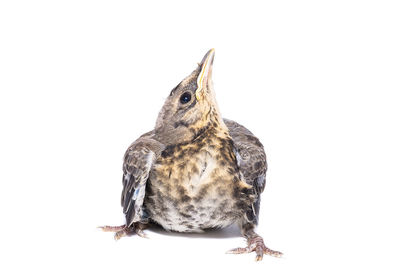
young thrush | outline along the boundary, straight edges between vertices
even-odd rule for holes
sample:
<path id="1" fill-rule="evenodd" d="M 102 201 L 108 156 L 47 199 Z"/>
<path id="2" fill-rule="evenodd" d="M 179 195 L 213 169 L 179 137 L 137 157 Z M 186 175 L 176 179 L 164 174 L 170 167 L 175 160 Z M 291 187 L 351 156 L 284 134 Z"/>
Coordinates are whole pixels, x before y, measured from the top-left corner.
<path id="1" fill-rule="evenodd" d="M 221 117 L 214 94 L 211 76 L 213 67 L 214 49 L 210 49 L 195 70 L 172 90 L 160 112 L 154 129 L 138 138 L 125 152 L 123 167 L 123 188 L 121 202 L 126 219 L 126 224 L 119 226 L 103 226 L 102 230 L 116 232 L 115 239 L 135 233 L 144 237 L 143 230 L 148 223 L 155 223 L 170 231 L 187 232 L 200 232 L 207 229 L 222 228 L 237 222 L 243 235 L 247 240 L 248 246 L 244 248 L 237 248 L 227 252 L 236 254 L 256 251 L 256 260 L 261 260 L 265 254 L 279 257 L 282 253 L 266 248 L 262 238 L 254 230 L 258 222 L 260 203 L 260 196 L 265 186 L 265 178 L 267 167 L 265 152 L 261 143 L 247 128 L 235 122 Z"/>

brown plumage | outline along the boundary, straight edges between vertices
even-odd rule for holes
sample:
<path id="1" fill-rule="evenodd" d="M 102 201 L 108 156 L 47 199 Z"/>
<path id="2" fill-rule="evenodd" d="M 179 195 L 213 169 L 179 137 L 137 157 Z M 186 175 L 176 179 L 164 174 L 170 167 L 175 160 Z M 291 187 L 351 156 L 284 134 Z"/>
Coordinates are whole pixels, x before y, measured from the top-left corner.
<path id="1" fill-rule="evenodd" d="M 264 254 L 280 256 L 280 252 L 270 250 L 265 246 L 261 237 L 253 231 L 259 220 L 260 195 L 265 187 L 265 176 L 267 168 L 265 152 L 258 138 L 243 126 L 231 120 L 222 119 L 215 99 L 211 77 L 214 54 L 214 50 L 210 50 L 193 72 L 172 90 L 159 114 L 154 130 L 143 135 L 132 144 L 125 153 L 123 168 L 123 187 L 121 202 L 126 219 L 125 225 L 118 227 L 104 226 L 103 230 L 116 232 L 116 238 L 133 233 L 143 236 L 143 230 L 149 222 L 161 225 L 165 230 L 184 232 L 200 232 L 207 229 L 222 228 L 238 222 L 242 233 L 248 239 L 248 247 L 233 249 L 229 253 L 242 253 L 255 251 L 257 255 L 256 259 L 261 260 Z"/>

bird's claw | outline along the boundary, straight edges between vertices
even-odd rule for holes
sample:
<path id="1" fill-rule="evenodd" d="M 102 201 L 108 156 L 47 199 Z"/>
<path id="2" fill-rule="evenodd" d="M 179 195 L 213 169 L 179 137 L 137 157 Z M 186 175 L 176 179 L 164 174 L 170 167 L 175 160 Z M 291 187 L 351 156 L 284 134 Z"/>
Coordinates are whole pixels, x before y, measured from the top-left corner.
<path id="1" fill-rule="evenodd" d="M 148 238 L 148 237 L 144 232 L 144 231 L 140 229 L 136 229 L 135 231 L 137 235 L 143 238 Z"/>
<path id="2" fill-rule="evenodd" d="M 96 228 L 98 228 L 105 232 L 117 232 L 123 230 L 126 226 L 127 225 L 122 225 L 120 226 L 100 226 Z"/>
<path id="3" fill-rule="evenodd" d="M 99 228 L 105 232 L 115 232 L 114 239 L 117 240 L 125 236 L 129 236 L 135 234 L 135 233 L 139 236 L 143 238 L 147 238 L 147 236 L 143 231 L 143 225 L 138 223 L 128 227 L 126 225 L 116 226 L 102 226 L 97 228 Z"/>
<path id="4" fill-rule="evenodd" d="M 248 246 L 244 248 L 237 248 L 227 251 L 228 254 L 241 254 L 253 252 L 253 251 L 256 252 L 256 261 L 260 261 L 263 259 L 263 255 L 265 254 L 276 257 L 280 257 L 284 254 L 280 252 L 272 250 L 265 246 L 263 239 L 259 236 L 249 239 L 248 244 Z"/>

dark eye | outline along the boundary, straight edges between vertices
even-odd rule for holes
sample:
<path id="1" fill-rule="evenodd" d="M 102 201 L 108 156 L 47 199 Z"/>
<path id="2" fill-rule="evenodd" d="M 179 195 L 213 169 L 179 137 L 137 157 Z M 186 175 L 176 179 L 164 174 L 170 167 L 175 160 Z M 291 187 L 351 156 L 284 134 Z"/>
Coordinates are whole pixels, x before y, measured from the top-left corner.
<path id="1" fill-rule="evenodd" d="M 191 94 L 188 92 L 186 92 L 182 94 L 180 98 L 180 102 L 183 104 L 184 104 L 188 103 L 191 99 Z"/>

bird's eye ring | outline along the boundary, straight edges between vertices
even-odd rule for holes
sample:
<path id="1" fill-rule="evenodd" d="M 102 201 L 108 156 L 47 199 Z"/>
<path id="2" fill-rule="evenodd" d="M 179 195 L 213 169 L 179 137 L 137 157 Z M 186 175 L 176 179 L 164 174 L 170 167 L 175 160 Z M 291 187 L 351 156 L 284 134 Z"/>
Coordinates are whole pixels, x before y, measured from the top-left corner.
<path id="1" fill-rule="evenodd" d="M 191 94 L 188 92 L 186 92 L 182 94 L 180 98 L 180 102 L 181 104 L 185 104 L 189 102 L 190 102 L 191 98 Z"/>

